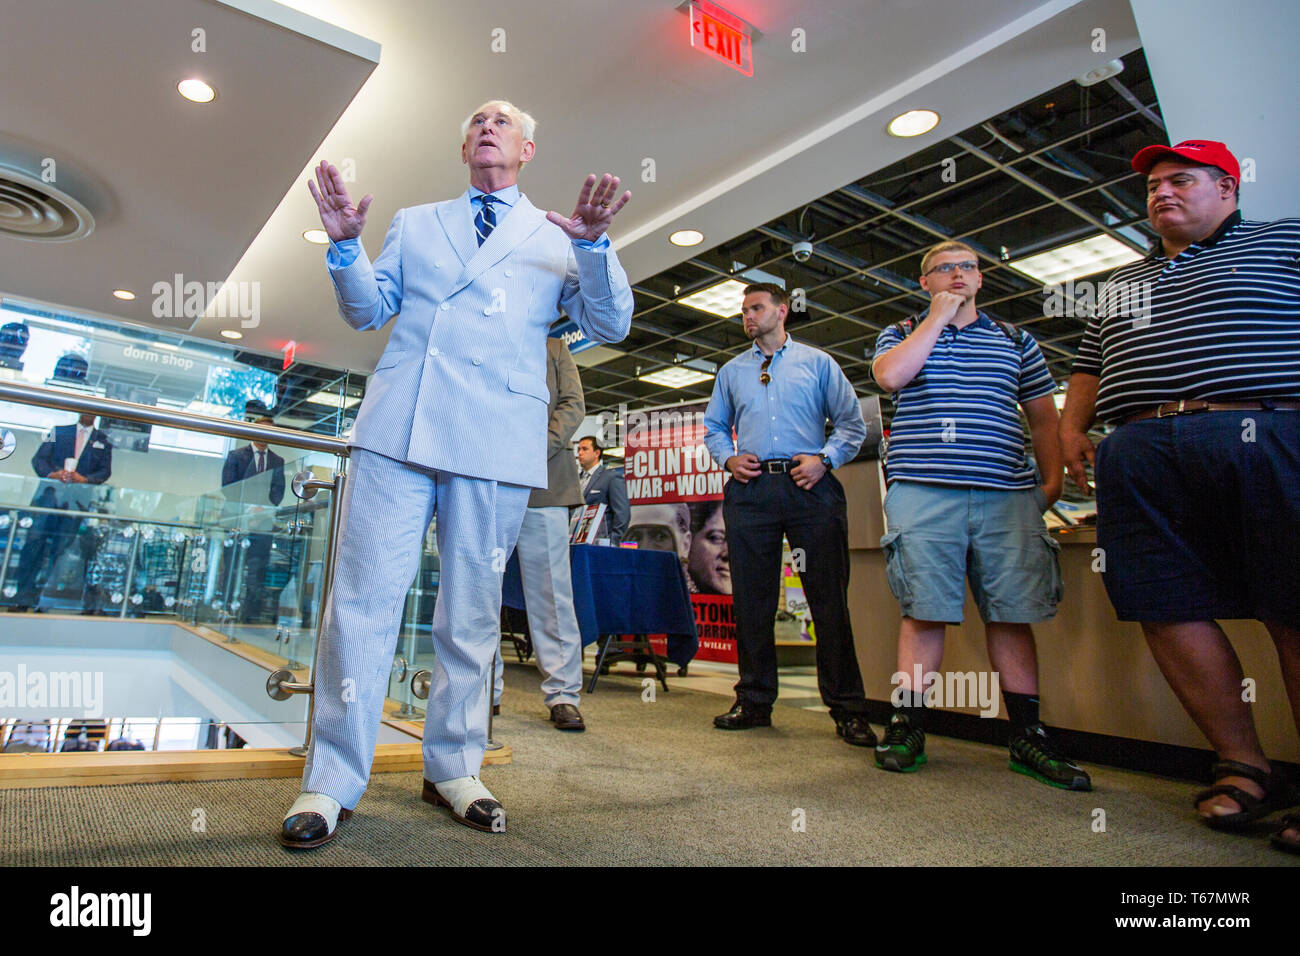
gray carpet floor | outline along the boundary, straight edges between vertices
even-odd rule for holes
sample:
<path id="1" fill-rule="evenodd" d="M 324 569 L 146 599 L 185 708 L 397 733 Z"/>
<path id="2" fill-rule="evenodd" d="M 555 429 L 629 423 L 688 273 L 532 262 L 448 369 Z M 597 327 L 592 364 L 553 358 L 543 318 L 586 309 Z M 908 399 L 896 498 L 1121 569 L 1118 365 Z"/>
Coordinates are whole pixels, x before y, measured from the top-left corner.
<path id="1" fill-rule="evenodd" d="M 1199 824 L 1190 806 L 1193 784 L 1129 772 L 1092 767 L 1094 793 L 1061 792 L 1009 771 L 1005 749 L 935 737 L 928 740 L 929 765 L 917 774 L 890 774 L 875 769 L 871 752 L 839 741 L 827 715 L 778 706 L 773 728 L 731 733 L 713 730 L 710 719 L 729 705 L 724 698 L 681 688 L 643 703 L 640 684 L 631 675 L 606 677 L 581 704 L 590 729 L 584 734 L 559 733 L 547 721 L 532 667 L 512 665 L 495 736 L 514 749 L 514 764 L 483 769 L 483 779 L 508 810 L 509 833 L 494 836 L 471 831 L 418 799 L 420 773 L 376 774 L 353 819 L 342 824 L 335 842 L 308 853 L 286 851 L 274 840 L 279 822 L 300 787 L 296 778 L 0 791 L 0 865 L 286 866 L 407 865 L 1011 865 L 1297 865 L 1300 859 L 1268 848 L 1266 824 L 1249 836 L 1218 834 Z M 1104 811 L 1105 832 L 1093 830 L 1098 810 Z"/>

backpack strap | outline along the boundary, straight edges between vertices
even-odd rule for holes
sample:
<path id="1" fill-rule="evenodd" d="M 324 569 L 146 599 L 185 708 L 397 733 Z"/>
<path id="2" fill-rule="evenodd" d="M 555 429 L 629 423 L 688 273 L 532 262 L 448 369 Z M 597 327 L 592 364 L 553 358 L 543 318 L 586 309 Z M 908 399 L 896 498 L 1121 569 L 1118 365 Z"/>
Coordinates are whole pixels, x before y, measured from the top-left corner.
<path id="1" fill-rule="evenodd" d="M 1023 350 L 1025 336 L 1023 330 L 1010 323 L 998 320 L 993 320 L 1005 335 L 1015 344 L 1017 348 Z"/>
<path id="2" fill-rule="evenodd" d="M 1011 323 L 998 320 L 992 320 L 1007 337 L 1019 350 L 1023 351 L 1025 339 L 1025 332 Z M 913 315 L 894 324 L 899 331 L 901 338 L 905 339 L 915 328 L 917 324 L 918 315 Z"/>
<path id="3" fill-rule="evenodd" d="M 894 324 L 899 331 L 900 336 L 903 340 L 913 331 L 917 324 L 916 319 L 919 317 L 915 314 Z"/>

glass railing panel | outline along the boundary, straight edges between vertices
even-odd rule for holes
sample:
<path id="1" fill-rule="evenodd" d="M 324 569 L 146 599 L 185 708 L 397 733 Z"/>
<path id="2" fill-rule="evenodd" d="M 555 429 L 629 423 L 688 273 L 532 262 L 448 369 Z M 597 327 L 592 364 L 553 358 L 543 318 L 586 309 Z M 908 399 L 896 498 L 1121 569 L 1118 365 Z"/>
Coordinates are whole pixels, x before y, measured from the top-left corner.
<path id="1" fill-rule="evenodd" d="M 171 427 L 168 448 L 153 441 L 155 430 L 120 449 L 107 440 L 94 419 L 77 449 L 77 412 L 40 409 L 54 424 L 43 430 L 22 426 L 27 417 L 10 414 L 19 403 L 0 402 L 0 433 L 11 434 L 11 453 L 0 461 L 0 748 L 3 752 L 126 749 L 158 750 L 296 746 L 304 741 L 309 697 L 299 694 L 279 702 L 267 696 L 268 673 L 286 667 L 307 681 L 322 605 L 333 494 L 325 487 L 305 501 L 292 492 L 294 474 L 304 471 L 330 481 L 344 460 L 329 452 L 271 445 L 261 457 L 249 440 Z M 215 454 L 198 450 L 215 436 Z"/>

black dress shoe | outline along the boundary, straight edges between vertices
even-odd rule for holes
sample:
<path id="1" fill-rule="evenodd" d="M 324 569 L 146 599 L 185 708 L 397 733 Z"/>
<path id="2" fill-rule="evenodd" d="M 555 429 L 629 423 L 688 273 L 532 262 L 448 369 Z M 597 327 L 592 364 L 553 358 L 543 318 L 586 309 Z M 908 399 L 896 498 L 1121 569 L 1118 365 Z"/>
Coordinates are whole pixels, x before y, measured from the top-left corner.
<path id="1" fill-rule="evenodd" d="M 838 736 L 844 738 L 846 742 L 852 745 L 866 747 L 876 747 L 878 740 L 866 717 L 859 715 L 850 715 L 835 718 L 835 723 Z"/>
<path id="2" fill-rule="evenodd" d="M 505 817 L 502 805 L 494 799 L 483 798 L 473 801 L 468 807 L 464 816 L 459 815 L 450 802 L 439 793 L 433 783 L 424 779 L 421 799 L 433 805 L 445 807 L 450 811 L 453 818 L 467 826 L 485 832 L 505 832 Z"/>
<path id="3" fill-rule="evenodd" d="M 497 704 L 493 706 L 492 711 L 493 716 L 499 716 L 501 712 L 500 706 L 501 705 Z"/>
<path id="4" fill-rule="evenodd" d="M 714 726 L 719 729 L 730 730 L 742 730 L 757 727 L 771 727 L 771 713 L 770 708 L 761 708 L 756 705 L 743 703 L 738 701 L 729 712 L 714 718 Z"/>
<path id="5" fill-rule="evenodd" d="M 310 849 L 331 841 L 335 838 L 337 831 L 337 824 L 334 831 L 328 831 L 326 818 L 315 812 L 305 812 L 292 815 L 283 822 L 282 830 L 279 836 L 279 841 L 283 846 L 293 849 Z M 339 811 L 338 824 L 352 817 L 352 811 L 344 808 Z"/>
<path id="6" fill-rule="evenodd" d="M 575 731 L 580 732 L 585 731 L 585 724 L 578 708 L 571 704 L 564 703 L 555 705 L 550 708 L 550 720 L 555 723 L 557 729 L 564 731 Z"/>

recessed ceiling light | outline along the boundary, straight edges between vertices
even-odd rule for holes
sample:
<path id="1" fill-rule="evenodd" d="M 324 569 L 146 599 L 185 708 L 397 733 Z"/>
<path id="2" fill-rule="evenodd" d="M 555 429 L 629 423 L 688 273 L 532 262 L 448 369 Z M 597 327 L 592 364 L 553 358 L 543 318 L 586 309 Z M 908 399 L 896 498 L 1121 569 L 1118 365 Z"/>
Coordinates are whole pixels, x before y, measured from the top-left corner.
<path id="1" fill-rule="evenodd" d="M 939 116 L 936 112 L 926 109 L 908 111 L 897 116 L 888 124 L 887 131 L 892 135 L 899 137 L 912 137 L 924 134 L 937 126 L 940 120 Z"/>
<path id="2" fill-rule="evenodd" d="M 727 318 L 741 313 L 746 283 L 733 279 L 726 279 L 707 288 L 680 299 L 680 303 L 722 318 Z"/>
<path id="3" fill-rule="evenodd" d="M 237 340 L 242 338 L 242 333 L 235 330 L 221 330 L 220 335 L 228 339 Z"/>
<path id="4" fill-rule="evenodd" d="M 329 244 L 329 239 L 328 235 L 324 230 L 315 228 L 305 230 L 301 236 L 308 242 L 316 244 Z"/>
<path id="5" fill-rule="evenodd" d="M 112 293 L 116 298 L 127 301 L 134 300 L 136 297 L 134 293 L 125 289 L 115 289 Z"/>
<path id="6" fill-rule="evenodd" d="M 680 366 L 672 366 L 660 369 L 654 372 L 638 376 L 638 380 L 671 388 L 679 388 L 705 381 L 712 379 L 713 375 L 693 369 Z"/>
<path id="7" fill-rule="evenodd" d="M 1104 233 L 1092 237 L 1009 262 L 1008 266 L 1046 285 L 1057 284 L 1112 269 L 1121 265 L 1141 260 L 1144 255 Z"/>
<path id="8" fill-rule="evenodd" d="M 216 96 L 216 92 L 213 87 L 198 79 L 191 78 L 180 81 L 177 86 L 178 92 L 187 99 L 193 102 L 202 104 L 212 102 Z"/>
<path id="9" fill-rule="evenodd" d="M 670 242 L 675 245 L 684 247 L 697 245 L 703 242 L 704 238 L 703 233 L 693 229 L 686 229 L 673 232 L 669 237 Z"/>

